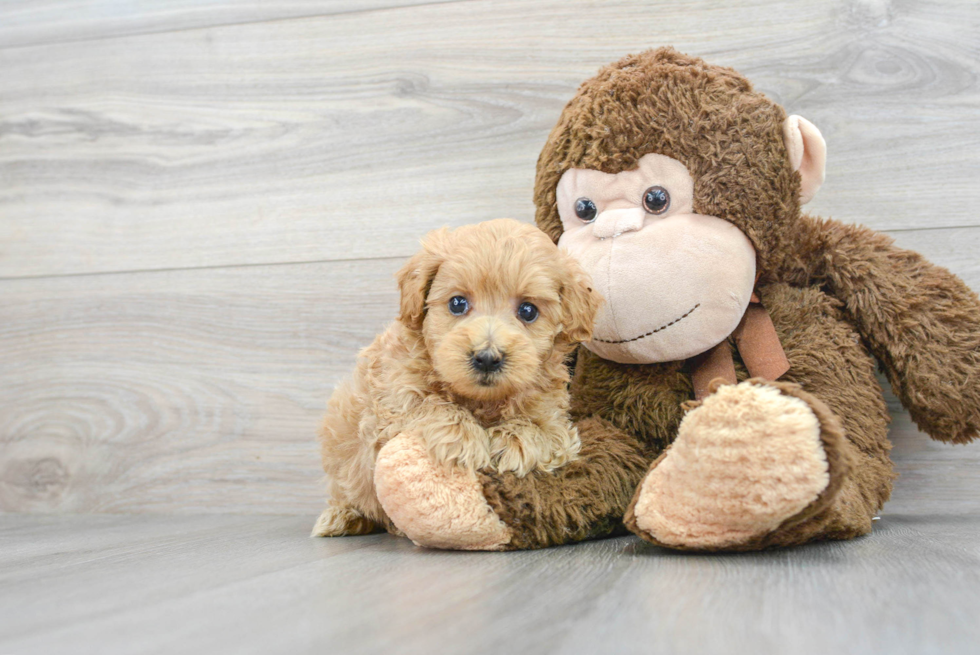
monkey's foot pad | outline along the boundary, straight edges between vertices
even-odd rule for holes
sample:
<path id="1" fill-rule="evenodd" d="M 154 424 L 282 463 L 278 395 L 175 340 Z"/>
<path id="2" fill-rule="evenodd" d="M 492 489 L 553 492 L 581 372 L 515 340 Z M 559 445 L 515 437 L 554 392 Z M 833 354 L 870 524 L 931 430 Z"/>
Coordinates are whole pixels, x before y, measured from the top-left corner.
<path id="1" fill-rule="evenodd" d="M 510 530 L 496 515 L 486 501 L 480 484 L 472 471 L 440 466 L 430 459 L 423 444 L 416 437 L 400 435 L 385 444 L 377 456 L 375 467 L 375 484 L 377 495 L 385 512 L 396 527 L 418 545 L 433 548 L 460 550 L 501 550 L 511 539 Z"/>
<path id="2" fill-rule="evenodd" d="M 683 418 L 674 444 L 652 467 L 637 492 L 627 521 L 636 532 L 661 545 L 685 549 L 714 550 L 736 547 L 770 532 L 814 502 L 830 482 L 828 462 L 821 438 L 821 426 L 817 417 L 805 400 L 782 393 L 778 387 L 754 381 L 748 381 L 735 385 L 722 386 Z"/>

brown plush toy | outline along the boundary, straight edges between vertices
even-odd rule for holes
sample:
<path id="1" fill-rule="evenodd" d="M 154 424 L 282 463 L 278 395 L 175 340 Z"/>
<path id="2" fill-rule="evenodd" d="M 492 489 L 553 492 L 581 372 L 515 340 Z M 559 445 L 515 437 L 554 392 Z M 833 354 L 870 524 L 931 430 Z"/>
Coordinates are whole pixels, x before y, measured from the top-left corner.
<path id="1" fill-rule="evenodd" d="M 974 439 L 980 426 L 980 301 L 960 279 L 873 231 L 799 213 L 822 183 L 826 147 L 817 128 L 761 95 L 738 73 L 665 48 L 622 59 L 583 84 L 564 110 L 539 159 L 535 192 L 538 225 L 583 264 L 606 299 L 591 342 L 578 349 L 571 389 L 573 414 L 583 445 L 578 459 L 551 473 L 478 475 L 469 493 L 450 495 L 437 484 L 419 484 L 419 473 L 432 466 L 401 436 L 379 453 L 377 473 L 394 496 L 380 501 L 423 506 L 437 496 L 446 508 L 436 527 L 422 515 L 397 526 L 419 543 L 455 548 L 537 548 L 616 533 L 623 525 L 650 542 L 681 550 L 747 550 L 864 535 L 890 493 L 894 476 L 887 437 L 888 413 L 874 372 L 877 360 L 917 425 L 934 439 L 960 444 Z M 491 516 L 493 539 L 453 516 Z"/>

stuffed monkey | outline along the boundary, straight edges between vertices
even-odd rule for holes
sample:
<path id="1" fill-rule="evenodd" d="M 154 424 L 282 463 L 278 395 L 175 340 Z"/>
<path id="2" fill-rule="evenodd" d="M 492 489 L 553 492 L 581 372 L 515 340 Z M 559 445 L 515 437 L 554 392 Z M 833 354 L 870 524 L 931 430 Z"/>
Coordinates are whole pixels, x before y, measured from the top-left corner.
<path id="1" fill-rule="evenodd" d="M 432 464 L 400 436 L 379 453 L 376 476 L 383 504 L 397 527 L 419 544 L 451 548 L 510 549 L 543 547 L 613 534 L 625 527 L 654 544 L 686 550 L 748 550 L 865 535 L 891 492 L 894 475 L 887 432 L 889 417 L 874 371 L 879 364 L 916 424 L 934 439 L 960 444 L 975 439 L 980 421 L 980 304 L 976 295 L 958 278 L 868 229 L 800 213 L 824 180 L 825 145 L 817 127 L 768 100 L 738 73 L 665 48 L 622 59 L 583 84 L 562 113 L 538 160 L 535 190 L 536 224 L 582 263 L 605 298 L 592 341 L 578 349 L 571 386 L 572 411 L 583 445 L 579 459 L 550 474 L 476 474 L 455 496 L 434 481 Z M 452 506 L 458 521 L 441 514 L 438 524 L 418 509 L 435 499 Z"/>

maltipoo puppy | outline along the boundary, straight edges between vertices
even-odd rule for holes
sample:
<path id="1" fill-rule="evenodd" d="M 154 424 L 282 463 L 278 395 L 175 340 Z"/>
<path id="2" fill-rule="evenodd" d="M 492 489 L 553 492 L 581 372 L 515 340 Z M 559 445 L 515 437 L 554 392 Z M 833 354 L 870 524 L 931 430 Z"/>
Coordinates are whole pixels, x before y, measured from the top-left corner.
<path id="1" fill-rule="evenodd" d="M 313 531 L 314 537 L 365 534 L 390 525 L 373 488 L 375 457 L 383 445 L 399 433 L 413 433 L 427 448 L 433 460 L 446 466 L 511 471 L 522 477 L 537 468 L 548 472 L 575 458 L 581 444 L 569 417 L 568 370 L 564 360 L 575 344 L 589 339 L 600 299 L 580 265 L 535 227 L 506 218 L 454 229 L 439 229 L 425 236 L 421 249 L 397 274 L 401 295 L 399 317 L 361 353 L 352 379 L 341 384 L 331 396 L 320 434 L 323 467 L 330 479 L 330 500 Z"/>

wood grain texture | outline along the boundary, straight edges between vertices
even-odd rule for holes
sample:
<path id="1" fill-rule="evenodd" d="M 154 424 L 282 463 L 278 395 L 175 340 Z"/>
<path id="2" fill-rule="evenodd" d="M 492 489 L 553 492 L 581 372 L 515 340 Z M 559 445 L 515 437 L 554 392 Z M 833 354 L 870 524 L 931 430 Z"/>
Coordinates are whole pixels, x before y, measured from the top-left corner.
<path id="1" fill-rule="evenodd" d="M 887 230 L 980 225 L 975 209 L 980 203 L 980 90 L 978 86 L 980 7 L 976 2 L 835 1 L 796 3 L 691 1 L 656 4 L 624 0 L 602 3 L 559 1 L 480 0 L 152 34 L 0 50 L 0 277 L 13 277 L 132 270 L 406 256 L 426 229 L 507 215 L 529 219 L 534 160 L 549 130 L 580 81 L 625 53 L 668 43 L 743 71 L 765 92 L 821 127 L 831 148 L 827 181 L 812 210 Z M 162 5 L 144 4 L 146 17 Z"/>
<path id="2" fill-rule="evenodd" d="M 392 276 L 403 260 L 397 259 L 45 278 L 0 281 L 0 400 L 0 511 L 65 512 L 242 512 L 316 514 L 323 501 L 314 435 L 330 389 L 352 369 L 356 354 L 396 315 L 397 289 Z M 906 491 L 901 481 L 895 499 L 921 495 L 939 509 L 949 503 L 980 507 L 980 444 L 952 447 L 930 442 L 910 425 L 897 404 L 892 408 L 899 419 L 892 432 L 900 468 L 917 483 Z M 975 256 L 980 229 L 903 232 L 898 235 L 928 252 L 945 253 L 949 267 L 980 289 L 980 272 Z"/>
<path id="3" fill-rule="evenodd" d="M 540 551 L 508 553 L 459 553 L 422 550 L 389 535 L 328 539 L 306 538 L 308 521 L 299 517 L 208 517 L 10 516 L 0 525 L 0 650 L 6 653 L 279 653 L 727 653 L 740 655 L 853 653 L 890 655 L 975 654 L 980 634 L 975 612 L 980 600 L 980 514 L 919 511 L 881 519 L 872 535 L 850 543 L 822 543 L 789 550 L 731 555 L 699 555 L 668 552 L 629 537 Z"/>
<path id="4" fill-rule="evenodd" d="M 0 49 L 56 43 L 86 41 L 97 39 L 278 20 L 381 10 L 411 5 L 458 1 L 454 0 L 308 0 L 278 0 L 274 3 L 251 0 L 238 1 L 224 0 L 31 0 L 27 2 L 0 2 Z"/>
<path id="5" fill-rule="evenodd" d="M 334 541 L 305 537 L 323 502 L 314 433 L 329 391 L 396 310 L 394 272 L 428 228 L 509 215 L 530 220 L 534 161 L 546 135 L 579 82 L 624 53 L 667 43 L 743 71 L 765 92 L 822 127 L 831 151 L 827 183 L 810 210 L 882 229 L 980 288 L 980 87 L 980 6 L 970 1 L 679 2 L 478 0 L 437 5 L 406 0 L 254 3 L 91 0 L 69 4 L 32 0 L 0 7 L 0 370 L 0 653 L 241 652 L 430 652 L 970 653 L 980 640 L 975 608 L 980 604 L 980 443 L 955 448 L 927 440 L 892 399 L 894 455 L 901 477 L 870 538 L 737 556 L 681 556 L 626 538 L 527 553 L 470 554 L 423 551 L 387 535 Z"/>
<path id="6" fill-rule="evenodd" d="M 975 3 L 816 2 L 793 7 L 748 1 L 729 3 L 610 3 L 601 22 L 591 2 L 456 2 L 364 11 L 385 1 L 331 4 L 313 18 L 249 22 L 307 12 L 304 1 L 265 6 L 208 1 L 192 12 L 186 4 L 94 0 L 73 12 L 58 13 L 46 2 L 0 5 L 0 33 L 57 41 L 70 32 L 89 41 L 0 49 L 0 277 L 0 414 L 0 511 L 67 512 L 249 512 L 314 514 L 322 504 L 314 434 L 329 389 L 351 368 L 356 353 L 395 313 L 396 291 L 390 276 L 428 228 L 511 214 L 529 220 L 534 158 L 561 108 L 581 80 L 623 53 L 666 42 L 743 70 L 773 97 L 822 125 L 831 147 L 831 169 L 814 211 L 874 224 L 980 287 L 978 110 L 976 30 L 980 9 Z M 980 472 L 978 447 L 951 448 L 928 442 L 896 407 L 896 457 L 912 487 L 897 486 L 896 500 L 975 506 Z M 153 33 L 107 38 L 118 31 Z"/>
<path id="7" fill-rule="evenodd" d="M 0 354 L 3 370 L 0 380 L 0 511 L 314 512 L 323 502 L 315 434 L 331 386 L 352 368 L 356 354 L 394 316 L 397 294 L 392 274 L 401 260 L 375 261 L 4 281 L 0 293 Z"/>

